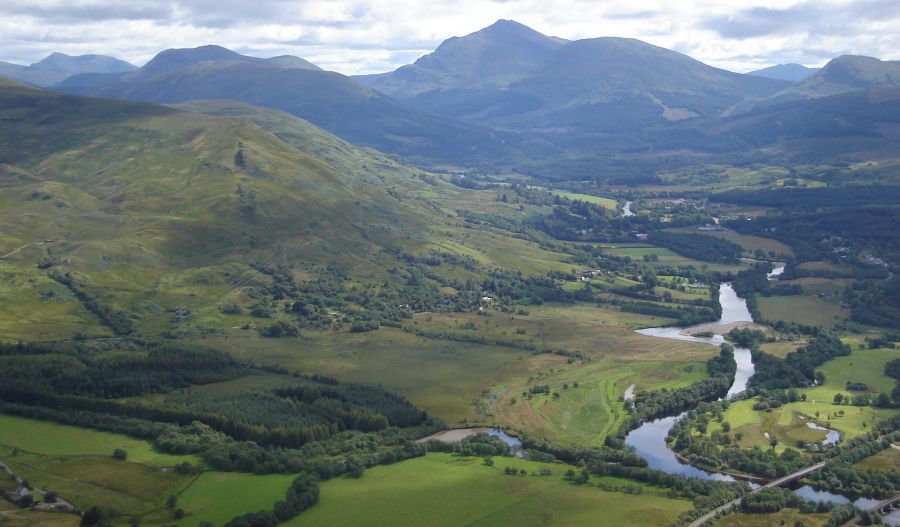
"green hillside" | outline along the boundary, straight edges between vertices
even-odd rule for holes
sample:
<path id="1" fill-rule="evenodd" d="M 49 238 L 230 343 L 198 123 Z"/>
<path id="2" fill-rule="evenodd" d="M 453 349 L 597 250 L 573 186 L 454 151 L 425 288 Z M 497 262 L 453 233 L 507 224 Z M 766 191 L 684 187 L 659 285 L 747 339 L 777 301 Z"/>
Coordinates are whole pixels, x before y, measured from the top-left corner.
<path id="1" fill-rule="evenodd" d="M 248 120 L 208 117 L 159 106 L 59 95 L 7 83 L 0 87 L 0 120 L 18 124 L 0 129 L 1 187 L 0 265 L 8 275 L 6 297 L 25 301 L 22 295 L 36 283 L 44 287 L 42 303 L 78 305 L 46 276 L 55 273 L 71 273 L 86 288 L 126 310 L 143 323 L 171 318 L 170 310 L 181 304 L 216 303 L 254 282 L 259 273 L 246 267 L 251 262 L 274 264 L 288 260 L 310 266 L 340 263 L 355 266 L 381 248 L 422 245 L 431 212 L 423 202 L 403 199 L 406 193 L 429 185 L 417 178 L 417 172 L 349 146 L 305 123 L 292 131 L 292 146 Z M 74 309 L 61 309 L 61 319 L 85 318 Z M 356 272 L 375 276 L 381 271 L 362 265 Z M 337 152 L 326 160 L 315 153 L 323 149 Z M 23 336 L 29 332 L 23 327 L 6 337 Z"/>

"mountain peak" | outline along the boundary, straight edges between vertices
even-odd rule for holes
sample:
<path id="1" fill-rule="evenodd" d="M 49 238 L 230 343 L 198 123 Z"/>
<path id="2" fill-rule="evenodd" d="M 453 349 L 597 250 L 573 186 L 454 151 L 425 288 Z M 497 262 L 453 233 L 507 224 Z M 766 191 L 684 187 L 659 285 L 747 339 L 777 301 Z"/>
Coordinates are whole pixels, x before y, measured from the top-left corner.
<path id="1" fill-rule="evenodd" d="M 164 50 L 158 54 L 140 69 L 141 76 L 151 76 L 209 61 L 239 60 L 247 58 L 240 54 L 218 45 L 205 45 L 192 48 L 175 48 Z"/>
<path id="2" fill-rule="evenodd" d="M 402 67 L 394 72 L 362 79 L 380 91 L 392 96 L 404 98 L 436 90 L 473 89 L 484 87 L 504 87 L 528 75 L 556 50 L 567 41 L 545 35 L 516 21 L 501 19 L 489 26 L 464 36 L 450 38 L 442 42 L 435 51 L 421 57 L 413 64 Z"/>

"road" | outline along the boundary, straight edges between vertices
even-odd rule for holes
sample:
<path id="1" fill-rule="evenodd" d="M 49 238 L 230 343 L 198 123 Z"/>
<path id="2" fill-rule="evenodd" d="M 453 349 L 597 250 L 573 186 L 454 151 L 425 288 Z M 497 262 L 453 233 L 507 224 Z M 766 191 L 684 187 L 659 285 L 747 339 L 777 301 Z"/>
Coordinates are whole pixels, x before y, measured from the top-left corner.
<path id="1" fill-rule="evenodd" d="M 751 494 L 766 488 L 778 487 L 795 480 L 800 479 L 813 472 L 817 471 L 825 466 L 825 462 L 820 462 L 778 479 L 751 491 Z M 740 504 L 742 499 L 738 498 L 719 507 L 703 515 L 693 522 L 689 524 L 689 527 L 700 527 L 720 514 Z"/>

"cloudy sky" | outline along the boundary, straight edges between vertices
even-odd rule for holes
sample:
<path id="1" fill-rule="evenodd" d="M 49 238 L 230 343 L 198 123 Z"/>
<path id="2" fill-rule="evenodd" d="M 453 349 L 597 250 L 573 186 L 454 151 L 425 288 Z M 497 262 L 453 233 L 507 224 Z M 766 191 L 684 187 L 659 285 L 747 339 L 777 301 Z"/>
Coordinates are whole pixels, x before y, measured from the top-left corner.
<path id="1" fill-rule="evenodd" d="M 900 60 L 900 0 L 810 1 L 774 0 L 541 0 L 359 0 L 1 0 L 0 5 L 0 60 L 29 64 L 56 50 L 72 54 L 96 53 L 111 54 L 140 66 L 162 49 L 216 43 L 244 53 L 264 57 L 285 54 L 299 55 L 325 68 L 348 74 L 379 72 L 394 69 L 434 49 L 446 37 L 471 33 L 501 18 L 514 19 L 544 33 L 571 39 L 605 36 L 632 37 L 680 51 L 713 65 L 742 72 L 778 63 L 797 62 L 815 67 L 840 54 L 861 54 Z"/>

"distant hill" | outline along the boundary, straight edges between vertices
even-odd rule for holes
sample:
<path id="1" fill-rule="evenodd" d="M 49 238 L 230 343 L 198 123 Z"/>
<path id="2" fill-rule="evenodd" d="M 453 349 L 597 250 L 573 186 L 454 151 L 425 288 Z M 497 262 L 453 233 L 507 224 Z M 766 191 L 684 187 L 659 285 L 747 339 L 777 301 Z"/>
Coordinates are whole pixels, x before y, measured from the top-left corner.
<path id="1" fill-rule="evenodd" d="M 792 63 L 787 64 L 780 64 L 747 73 L 749 75 L 764 77 L 793 82 L 798 82 L 803 80 L 818 72 L 820 68 L 810 68 L 800 64 Z"/>
<path id="2" fill-rule="evenodd" d="M 900 147 L 900 87 L 879 86 L 871 89 L 843 93 L 826 97 L 791 100 L 754 109 L 746 113 L 704 123 L 702 127 L 685 128 L 677 132 L 670 143 L 660 142 L 657 146 L 661 148 L 687 148 L 747 159 L 757 158 L 761 162 L 813 163 L 833 162 L 842 158 L 855 160 L 896 158 Z"/>
<path id="3" fill-rule="evenodd" d="M 0 75 L 30 84 L 44 87 L 59 83 L 73 75 L 85 73 L 121 73 L 134 70 L 136 67 L 124 61 L 112 57 L 101 55 L 92 55 L 71 56 L 61 53 L 53 53 L 44 59 L 29 66 L 0 62 Z"/>
<path id="4" fill-rule="evenodd" d="M 502 88 L 533 73 L 555 50 L 565 44 L 566 40 L 544 35 L 526 26 L 511 20 L 500 20 L 490 26 L 464 37 L 454 37 L 444 41 L 435 51 L 420 58 L 413 64 L 402 67 L 391 73 L 354 77 L 358 80 L 392 97 L 409 98 L 425 92 L 483 88 L 487 87 Z"/>
<path id="5" fill-rule="evenodd" d="M 161 53 L 142 68 L 116 78 L 105 75 L 83 75 L 73 77 L 55 87 L 68 93 L 163 103 L 179 103 L 192 100 L 229 99 L 284 111 L 312 122 L 354 143 L 416 158 L 461 162 L 482 157 L 490 157 L 509 149 L 503 142 L 502 135 L 486 129 L 442 118 L 405 107 L 396 101 L 341 74 L 321 70 L 296 57 L 281 57 L 266 59 L 247 57 L 216 45 L 186 50 L 168 50 Z"/>
<path id="6" fill-rule="evenodd" d="M 900 61 L 883 61 L 872 57 L 847 55 L 833 59 L 817 72 L 804 80 L 789 87 L 778 93 L 759 102 L 757 106 L 766 106 L 797 99 L 826 97 L 849 92 L 869 89 L 879 86 L 900 86 Z"/>
<path id="7" fill-rule="evenodd" d="M 594 143 L 609 134 L 638 134 L 648 128 L 699 117 L 716 117 L 732 106 L 748 99 L 754 100 L 769 96 L 788 86 L 788 82 L 733 73 L 708 66 L 685 55 L 633 39 L 613 38 L 586 39 L 570 42 L 544 35 L 513 21 L 500 21 L 489 27 L 468 36 L 446 40 L 436 51 L 390 73 L 367 77 L 361 80 L 415 108 L 480 124 L 538 134 L 542 139 L 564 147 Z"/>

